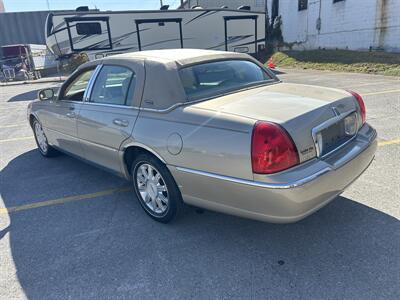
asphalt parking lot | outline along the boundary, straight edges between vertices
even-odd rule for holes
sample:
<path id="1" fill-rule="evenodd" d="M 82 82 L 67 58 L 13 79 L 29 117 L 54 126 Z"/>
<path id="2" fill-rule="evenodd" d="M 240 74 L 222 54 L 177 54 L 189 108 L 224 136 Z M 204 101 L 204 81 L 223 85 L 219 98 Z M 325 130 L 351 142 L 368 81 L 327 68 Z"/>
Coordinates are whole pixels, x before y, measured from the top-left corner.
<path id="1" fill-rule="evenodd" d="M 366 102 L 368 122 L 377 129 L 380 141 L 375 160 L 368 170 L 340 197 L 313 215 L 298 223 L 285 225 L 263 223 L 207 211 L 199 214 L 194 208 L 187 208 L 184 217 L 171 224 L 163 225 L 153 221 L 143 212 L 132 191 L 128 182 L 65 155 L 50 159 L 42 158 L 36 148 L 32 133 L 26 120 L 26 107 L 36 96 L 37 90 L 54 85 L 53 83 L 0 86 L 0 158 L 1 180 L 0 221 L 0 298 L 59 299 L 151 298 L 164 299 L 232 299 L 400 299 L 400 78 L 369 75 L 304 70 L 288 71 L 279 76 L 285 81 L 351 89 L 360 92 Z"/>

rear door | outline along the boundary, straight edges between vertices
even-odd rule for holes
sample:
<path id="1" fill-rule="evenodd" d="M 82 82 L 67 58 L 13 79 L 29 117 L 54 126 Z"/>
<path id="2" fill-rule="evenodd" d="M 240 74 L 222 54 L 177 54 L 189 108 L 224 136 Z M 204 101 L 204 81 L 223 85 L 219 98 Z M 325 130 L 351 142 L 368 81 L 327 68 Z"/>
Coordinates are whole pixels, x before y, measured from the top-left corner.
<path id="1" fill-rule="evenodd" d="M 120 64 L 103 64 L 91 88 L 90 94 L 82 106 L 77 123 L 78 134 L 85 154 L 86 159 L 118 173 L 121 171 L 119 152 L 120 146 L 124 140 L 128 138 L 131 134 L 138 114 L 138 110 L 144 78 L 144 70 L 143 62 L 131 63 L 127 66 Z"/>

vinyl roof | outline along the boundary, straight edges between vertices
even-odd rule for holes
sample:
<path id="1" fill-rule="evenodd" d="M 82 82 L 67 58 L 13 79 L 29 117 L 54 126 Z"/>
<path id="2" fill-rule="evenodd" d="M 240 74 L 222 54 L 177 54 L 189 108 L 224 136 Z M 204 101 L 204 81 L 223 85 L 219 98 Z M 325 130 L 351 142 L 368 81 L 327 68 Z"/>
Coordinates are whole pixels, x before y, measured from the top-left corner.
<path id="1" fill-rule="evenodd" d="M 149 50 L 143 51 L 133 52 L 110 56 L 107 58 L 124 59 L 143 59 L 150 60 L 162 63 L 174 62 L 180 65 L 184 65 L 188 64 L 202 61 L 218 59 L 237 58 L 242 58 L 249 59 L 250 57 L 249 55 L 232 52 L 220 51 L 213 50 L 193 49 L 182 49 L 177 49 Z"/>
<path id="2" fill-rule="evenodd" d="M 147 109 L 166 110 L 171 108 L 178 103 L 187 103 L 187 97 L 183 88 L 178 69 L 182 66 L 224 59 L 239 59 L 250 60 L 260 65 L 260 63 L 250 56 L 246 54 L 231 52 L 210 50 L 194 49 L 178 49 L 151 50 L 127 53 L 109 56 L 98 60 L 90 62 L 84 65 L 112 62 L 122 65 L 128 65 L 131 63 L 140 63 L 145 66 L 145 78 L 142 99 L 147 100 L 151 100 L 152 103 L 142 102 L 141 107 Z"/>

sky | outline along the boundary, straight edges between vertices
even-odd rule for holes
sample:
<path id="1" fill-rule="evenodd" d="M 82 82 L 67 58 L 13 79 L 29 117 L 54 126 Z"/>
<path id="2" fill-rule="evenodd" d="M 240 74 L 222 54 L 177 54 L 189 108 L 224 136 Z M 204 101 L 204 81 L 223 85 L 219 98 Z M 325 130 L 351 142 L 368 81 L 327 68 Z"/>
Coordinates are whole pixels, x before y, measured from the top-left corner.
<path id="1" fill-rule="evenodd" d="M 75 9 L 80 6 L 89 6 L 89 8 L 97 8 L 101 10 L 128 10 L 151 9 L 160 9 L 160 0 L 3 0 L 6 12 L 28 11 L 47 10 L 54 10 Z M 175 8 L 180 4 L 180 0 L 163 0 L 163 4 L 169 4 L 171 8 Z"/>

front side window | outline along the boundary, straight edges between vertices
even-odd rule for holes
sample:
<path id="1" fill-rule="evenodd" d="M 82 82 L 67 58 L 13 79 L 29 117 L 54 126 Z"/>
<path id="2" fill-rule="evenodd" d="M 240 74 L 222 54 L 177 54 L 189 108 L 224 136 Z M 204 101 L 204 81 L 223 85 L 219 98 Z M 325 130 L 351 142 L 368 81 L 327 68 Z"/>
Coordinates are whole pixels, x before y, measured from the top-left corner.
<path id="1" fill-rule="evenodd" d="M 224 60 L 220 61 L 200 64 L 182 68 L 179 72 L 182 84 L 188 100 L 193 100 L 220 95 L 229 92 L 241 89 L 249 86 L 266 83 L 275 80 L 266 71 L 256 64 L 250 61 L 242 60 Z"/>
<path id="2" fill-rule="evenodd" d="M 100 72 L 97 77 L 92 90 L 90 98 L 90 102 L 106 104 L 123 105 L 127 105 L 131 104 L 132 96 L 136 80 L 136 76 L 134 72 L 127 68 L 119 66 L 109 66 L 105 65 L 107 66 L 103 66 Z"/>
<path id="3" fill-rule="evenodd" d="M 65 89 L 62 97 L 60 99 L 65 100 L 82 101 L 87 86 L 92 75 L 94 71 L 94 69 L 90 69 L 83 72 L 76 77 Z"/>

